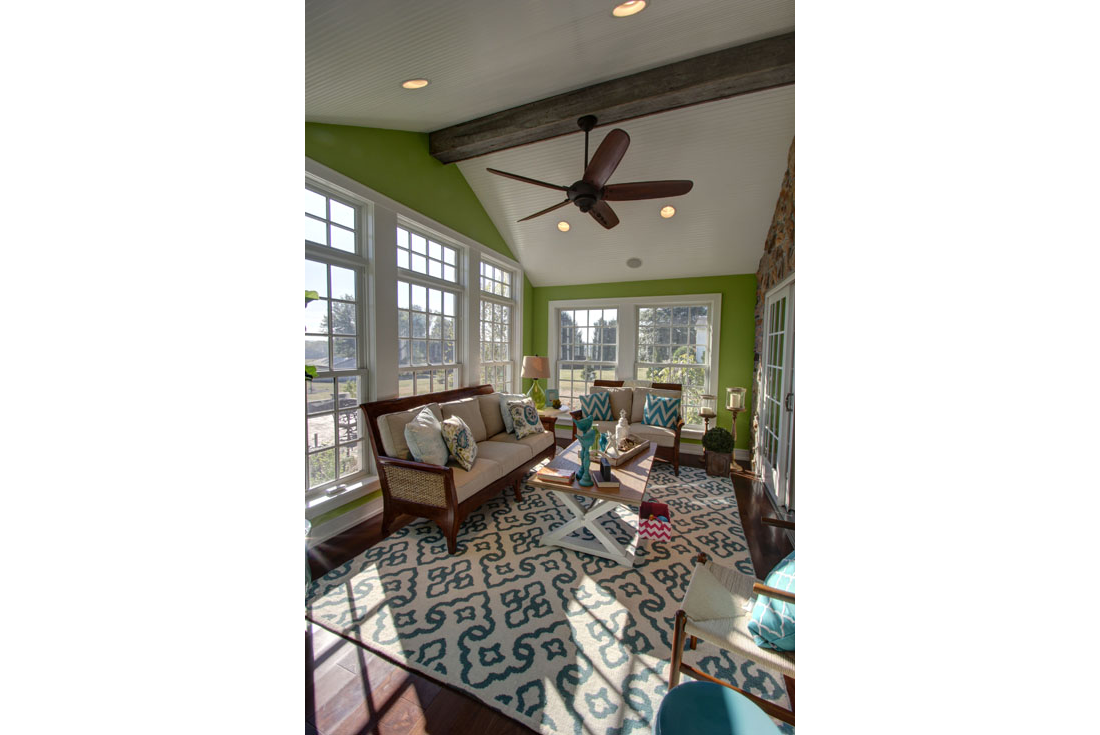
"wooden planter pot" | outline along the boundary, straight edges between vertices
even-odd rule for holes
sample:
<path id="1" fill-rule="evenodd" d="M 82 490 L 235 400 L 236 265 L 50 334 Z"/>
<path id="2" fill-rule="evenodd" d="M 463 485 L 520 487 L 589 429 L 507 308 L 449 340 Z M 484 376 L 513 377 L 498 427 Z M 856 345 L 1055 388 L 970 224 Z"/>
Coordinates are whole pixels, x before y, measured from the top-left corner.
<path id="1" fill-rule="evenodd" d="M 729 477 L 732 459 L 732 455 L 728 453 L 723 453 L 706 451 L 706 473 L 711 476 L 725 477 Z"/>

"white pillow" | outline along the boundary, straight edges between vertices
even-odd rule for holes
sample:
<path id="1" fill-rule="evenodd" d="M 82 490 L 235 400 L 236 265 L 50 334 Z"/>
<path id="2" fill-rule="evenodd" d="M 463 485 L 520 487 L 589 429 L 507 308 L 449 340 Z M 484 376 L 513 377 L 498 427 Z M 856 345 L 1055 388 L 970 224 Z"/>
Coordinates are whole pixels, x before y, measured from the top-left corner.
<path id="1" fill-rule="evenodd" d="M 527 396 L 520 394 L 509 394 L 497 393 L 500 401 L 500 409 L 506 433 L 515 434 L 514 424 L 509 413 L 508 402 L 527 399 Z"/>
<path id="2" fill-rule="evenodd" d="M 426 407 L 404 427 L 404 436 L 414 460 L 439 466 L 443 466 L 447 464 L 449 453 L 441 432 L 441 423 L 430 409 Z"/>

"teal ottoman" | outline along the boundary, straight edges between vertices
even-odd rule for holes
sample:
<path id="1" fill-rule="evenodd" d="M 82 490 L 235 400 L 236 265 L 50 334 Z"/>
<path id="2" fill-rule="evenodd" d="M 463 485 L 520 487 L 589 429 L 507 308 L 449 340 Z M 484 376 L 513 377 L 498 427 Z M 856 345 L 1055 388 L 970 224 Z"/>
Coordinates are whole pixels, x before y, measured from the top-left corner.
<path id="1" fill-rule="evenodd" d="M 743 695 L 722 685 L 704 681 L 693 681 L 679 684 L 664 697 L 657 714 L 654 735 L 720 735 L 777 735 L 781 731 L 763 710 Z"/>

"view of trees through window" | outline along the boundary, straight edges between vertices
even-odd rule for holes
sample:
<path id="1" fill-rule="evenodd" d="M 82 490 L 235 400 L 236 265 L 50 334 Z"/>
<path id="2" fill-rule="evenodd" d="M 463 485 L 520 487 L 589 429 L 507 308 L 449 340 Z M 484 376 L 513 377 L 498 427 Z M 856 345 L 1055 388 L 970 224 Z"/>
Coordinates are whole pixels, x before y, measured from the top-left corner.
<path id="1" fill-rule="evenodd" d="M 709 308 L 704 305 L 672 305 L 639 308 L 637 324 L 637 355 L 635 374 L 637 379 L 650 381 L 679 383 L 683 385 L 683 413 L 686 424 L 701 424 L 703 420 L 699 417 L 700 395 L 706 392 L 708 383 L 710 334 L 711 326 Z"/>
<path id="2" fill-rule="evenodd" d="M 562 401 L 575 407 L 580 406 L 577 397 L 587 394 L 592 381 L 599 379 L 614 380 L 618 340 L 618 309 L 569 309 L 559 311 L 559 325 L 560 333 L 557 383 L 560 397 Z"/>
<path id="3" fill-rule="evenodd" d="M 458 387 L 457 345 L 458 323 L 456 293 L 399 279 L 397 284 L 398 302 L 398 344 L 399 396 L 415 395 Z"/>

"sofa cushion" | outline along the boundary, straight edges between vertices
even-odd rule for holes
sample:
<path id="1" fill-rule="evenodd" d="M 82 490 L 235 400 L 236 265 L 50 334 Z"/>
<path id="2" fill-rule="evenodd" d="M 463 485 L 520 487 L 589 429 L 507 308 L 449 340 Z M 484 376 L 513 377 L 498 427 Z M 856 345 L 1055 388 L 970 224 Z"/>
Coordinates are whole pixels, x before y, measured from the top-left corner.
<path id="1" fill-rule="evenodd" d="M 601 386 L 594 386 L 590 389 L 592 393 L 605 392 L 609 395 L 610 404 L 611 420 L 618 421 L 622 411 L 626 412 L 627 419 L 629 422 L 632 414 L 632 407 L 633 389 L 624 387 L 620 388 Z"/>
<path id="2" fill-rule="evenodd" d="M 484 441 L 487 437 L 487 430 L 481 414 L 480 403 L 477 396 L 439 404 L 444 420 L 453 416 L 459 416 L 472 433 L 474 441 Z"/>
<path id="3" fill-rule="evenodd" d="M 583 395 L 579 397 L 583 418 L 591 417 L 598 421 L 603 421 L 614 420 L 611 412 L 610 395 L 606 392 L 596 392 L 587 395 Z"/>
<path id="4" fill-rule="evenodd" d="M 503 469 L 499 463 L 489 459 L 478 457 L 469 470 L 464 469 L 455 463 L 451 464 L 455 485 L 457 498 L 460 503 L 504 475 Z"/>
<path id="5" fill-rule="evenodd" d="M 478 395 L 477 396 L 482 417 L 486 432 L 486 436 L 490 437 L 505 431 L 502 415 L 500 409 L 500 399 L 496 393 Z"/>
<path id="6" fill-rule="evenodd" d="M 478 443 L 478 457 L 488 459 L 501 465 L 503 475 L 506 475 L 530 460 L 533 455 L 527 446 L 520 444 L 518 439 L 515 443 L 509 443 L 487 440 Z"/>
<path id="7" fill-rule="evenodd" d="M 499 410 L 501 414 L 505 432 L 510 434 L 514 434 L 514 426 L 509 412 L 508 401 L 519 401 L 528 397 L 522 394 L 513 394 L 495 393 L 499 401 Z"/>
<path id="8" fill-rule="evenodd" d="M 552 445 L 554 441 L 552 433 L 548 432 L 542 432 L 526 436 L 522 439 L 517 439 L 514 434 L 503 433 L 490 437 L 489 441 L 507 444 L 514 444 L 525 448 L 529 451 L 528 460 Z"/>
<path id="9" fill-rule="evenodd" d="M 646 396 L 646 401 L 643 412 L 643 423 L 648 425 L 672 428 L 676 426 L 680 413 L 681 401 L 679 397 L 666 397 L 654 395 L 651 393 Z"/>
<path id="10" fill-rule="evenodd" d="M 528 435 L 544 432 L 539 415 L 533 403 L 529 398 L 522 401 L 509 401 L 508 405 L 514 428 L 514 432 L 517 438 L 521 439 Z"/>
<path id="11" fill-rule="evenodd" d="M 428 407 L 423 407 L 418 415 L 404 427 L 404 436 L 413 459 L 417 461 L 440 466 L 446 465 L 449 457 L 449 451 L 442 437 L 440 422 Z"/>
<path id="12" fill-rule="evenodd" d="M 441 421 L 442 435 L 450 455 L 466 470 L 470 470 L 477 457 L 477 445 L 469 428 L 460 416 L 454 415 Z"/>
<path id="13" fill-rule="evenodd" d="M 667 447 L 672 447 L 675 443 L 675 430 L 667 428 L 639 423 L 630 425 L 630 432 L 641 438 L 649 440 L 658 446 Z"/>
<path id="14" fill-rule="evenodd" d="M 651 394 L 660 396 L 682 398 L 682 392 L 678 391 L 641 387 L 633 388 L 634 392 L 632 403 L 632 411 L 629 418 L 630 423 L 643 423 L 644 408 L 646 396 Z"/>
<path id="15" fill-rule="evenodd" d="M 383 449 L 386 456 L 401 459 L 408 459 L 410 454 L 407 442 L 404 435 L 404 427 L 417 416 L 423 408 L 428 407 L 438 420 L 442 421 L 443 417 L 438 403 L 430 403 L 406 411 L 387 414 L 379 417 L 377 421 Z"/>

